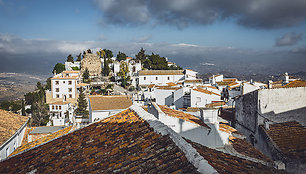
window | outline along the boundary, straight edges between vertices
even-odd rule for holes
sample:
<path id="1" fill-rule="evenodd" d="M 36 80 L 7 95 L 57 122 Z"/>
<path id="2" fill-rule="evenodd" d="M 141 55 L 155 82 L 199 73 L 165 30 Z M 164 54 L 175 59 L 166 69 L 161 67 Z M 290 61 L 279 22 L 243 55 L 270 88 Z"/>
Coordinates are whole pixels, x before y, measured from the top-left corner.
<path id="1" fill-rule="evenodd" d="M 69 94 L 69 98 L 72 98 L 72 94 Z"/>
<path id="2" fill-rule="evenodd" d="M 158 77 L 156 77 L 156 80 L 158 80 Z"/>
<path id="3" fill-rule="evenodd" d="M 68 88 L 68 92 L 72 92 L 72 88 Z"/>
<path id="4" fill-rule="evenodd" d="M 65 81 L 62 82 L 65 83 Z"/>
<path id="5" fill-rule="evenodd" d="M 59 106 L 59 110 L 61 110 L 61 106 Z"/>
<path id="6" fill-rule="evenodd" d="M 59 94 L 58 95 L 57 93 L 56 98 L 59 98 Z"/>
<path id="7" fill-rule="evenodd" d="M 68 81 L 68 85 L 72 85 L 72 81 Z"/>
<path id="8" fill-rule="evenodd" d="M 59 92 L 59 88 L 56 88 L 56 92 Z"/>
<path id="9" fill-rule="evenodd" d="M 56 104 L 56 110 L 58 110 L 58 106 Z"/>
<path id="10" fill-rule="evenodd" d="M 54 110 L 54 105 L 52 105 L 52 110 Z"/>
<path id="11" fill-rule="evenodd" d="M 59 81 L 55 81 L 55 85 L 59 85 Z"/>
<path id="12" fill-rule="evenodd" d="M 197 103 L 201 102 L 201 97 L 196 97 L 196 101 Z"/>
<path id="13" fill-rule="evenodd" d="M 168 77 L 168 80 L 170 80 L 170 77 Z"/>
<path id="14" fill-rule="evenodd" d="M 9 152 L 10 150 L 8 146 L 6 149 L 6 157 L 10 156 L 9 155 Z"/>
<path id="15" fill-rule="evenodd" d="M 144 77 L 144 80 L 146 80 L 146 77 Z"/>

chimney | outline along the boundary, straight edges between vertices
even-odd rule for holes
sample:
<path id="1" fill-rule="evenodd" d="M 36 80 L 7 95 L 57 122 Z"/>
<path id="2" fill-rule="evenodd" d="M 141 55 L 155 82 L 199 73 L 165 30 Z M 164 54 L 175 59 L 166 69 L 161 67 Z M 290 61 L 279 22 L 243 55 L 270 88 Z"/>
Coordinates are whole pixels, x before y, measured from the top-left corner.
<path id="1" fill-rule="evenodd" d="M 264 123 L 264 128 L 267 130 L 269 130 L 269 125 L 272 123 L 267 120 L 265 120 Z"/>
<path id="2" fill-rule="evenodd" d="M 272 87 L 272 85 L 273 81 L 271 80 L 269 80 L 268 83 L 268 89 L 271 89 Z"/>
<path id="3" fill-rule="evenodd" d="M 285 74 L 285 82 L 286 84 L 289 83 L 289 76 L 287 72 Z"/>

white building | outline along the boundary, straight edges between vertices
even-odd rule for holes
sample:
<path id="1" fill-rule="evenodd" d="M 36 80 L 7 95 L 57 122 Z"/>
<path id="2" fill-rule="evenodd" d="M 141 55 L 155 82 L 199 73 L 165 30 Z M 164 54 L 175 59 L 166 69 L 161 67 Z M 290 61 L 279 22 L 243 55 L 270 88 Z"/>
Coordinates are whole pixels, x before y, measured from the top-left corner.
<path id="1" fill-rule="evenodd" d="M 185 79 L 188 80 L 194 80 L 198 78 L 196 77 L 198 73 L 199 72 L 194 71 L 190 69 L 185 69 L 184 71 Z"/>
<path id="2" fill-rule="evenodd" d="M 2 121 L 0 123 L 0 160 L 2 160 L 6 158 L 16 149 L 20 146 L 21 146 L 24 135 L 28 121 L 27 117 L 15 114 L 8 111 L 2 110 L 0 108 L 0 117 Z"/>
<path id="3" fill-rule="evenodd" d="M 132 105 L 132 101 L 129 97 L 125 95 L 109 96 L 96 95 L 93 95 L 89 96 L 89 121 L 90 123 L 98 121 L 108 117 L 108 116 L 113 115 L 120 112 L 125 109 Z"/>
<path id="4" fill-rule="evenodd" d="M 50 120 L 48 124 L 46 125 L 51 126 L 67 126 L 72 124 L 73 116 L 73 112 L 76 106 L 69 102 L 55 102 L 49 104 L 49 108 Z"/>
<path id="5" fill-rule="evenodd" d="M 208 104 L 209 104 L 213 102 L 221 101 L 221 95 L 201 88 L 193 88 L 195 89 L 191 89 L 190 96 L 190 107 L 205 107 L 207 103 Z"/>
<path id="6" fill-rule="evenodd" d="M 156 101 L 156 103 L 160 105 L 165 105 L 170 106 L 174 105 L 174 92 L 179 89 L 181 89 L 181 87 L 176 87 L 164 86 L 160 86 L 158 87 L 154 90 L 155 96 L 154 94 Z"/>
<path id="7" fill-rule="evenodd" d="M 67 99 L 76 98 L 77 94 L 76 86 L 78 83 L 80 79 L 79 75 L 79 71 L 65 71 L 61 73 L 56 75 L 52 78 L 51 79 L 51 88 L 52 98 L 61 99 L 63 100 L 61 101 L 66 101 Z"/>
<path id="8" fill-rule="evenodd" d="M 183 86 L 186 87 L 196 87 L 202 85 L 203 85 L 203 80 L 201 79 L 187 79 L 183 81 Z"/>
<path id="9" fill-rule="evenodd" d="M 172 129 L 177 133 L 185 138 L 211 148 L 218 149 L 224 149 L 224 145 L 229 144 L 229 138 L 231 135 L 231 133 L 219 127 L 219 122 L 217 121 L 217 117 L 218 109 L 213 109 L 202 111 L 201 113 L 202 120 L 190 114 L 184 113 L 184 112 L 171 109 L 165 106 L 157 105 L 156 103 L 152 103 L 148 109 L 148 112 L 152 114 L 160 121 Z"/>
<path id="10" fill-rule="evenodd" d="M 172 82 L 174 83 L 180 80 L 183 80 L 185 76 L 184 75 L 184 70 L 142 70 L 138 72 L 138 76 L 137 85 L 140 86 L 147 86 L 151 84 L 166 85 L 168 84 L 166 83 Z"/>

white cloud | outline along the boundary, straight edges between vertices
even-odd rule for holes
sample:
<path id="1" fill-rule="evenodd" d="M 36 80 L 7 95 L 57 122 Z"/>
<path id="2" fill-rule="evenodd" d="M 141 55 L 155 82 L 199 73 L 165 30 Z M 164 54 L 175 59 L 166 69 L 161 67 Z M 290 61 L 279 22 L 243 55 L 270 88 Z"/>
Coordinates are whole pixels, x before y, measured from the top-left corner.
<path id="1" fill-rule="evenodd" d="M 290 33 L 286 33 L 281 37 L 276 39 L 275 44 L 277 46 L 291 46 L 297 44 L 297 42 L 301 41 L 303 39 L 302 37 L 302 33 L 288 32 Z"/>

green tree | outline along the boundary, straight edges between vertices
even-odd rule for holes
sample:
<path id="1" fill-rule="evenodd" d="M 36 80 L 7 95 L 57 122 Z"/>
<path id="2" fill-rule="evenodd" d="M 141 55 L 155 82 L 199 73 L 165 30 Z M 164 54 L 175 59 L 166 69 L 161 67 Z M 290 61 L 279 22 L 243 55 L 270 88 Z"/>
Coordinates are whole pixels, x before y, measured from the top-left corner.
<path id="1" fill-rule="evenodd" d="M 119 51 L 117 55 L 117 59 L 118 61 L 125 60 L 126 60 L 126 56 L 127 58 L 126 54 Z"/>
<path id="2" fill-rule="evenodd" d="M 49 77 L 46 81 L 46 84 L 45 89 L 47 90 L 51 90 L 51 78 L 53 77 Z"/>
<path id="3" fill-rule="evenodd" d="M 112 58 L 113 56 L 113 52 L 111 50 L 107 49 L 103 49 L 103 50 L 105 53 L 106 58 Z"/>
<path id="4" fill-rule="evenodd" d="M 86 68 L 83 74 L 83 79 L 87 79 L 85 80 L 89 79 L 89 73 L 88 68 Z"/>
<path id="5" fill-rule="evenodd" d="M 58 74 L 64 71 L 65 69 L 65 65 L 61 63 L 57 63 L 54 67 L 52 73 L 54 73 Z"/>
<path id="6" fill-rule="evenodd" d="M 76 61 L 80 62 L 82 59 L 82 54 L 81 53 L 77 56 L 77 60 Z"/>
<path id="7" fill-rule="evenodd" d="M 105 51 L 101 49 L 95 53 L 101 58 L 104 58 L 105 56 Z"/>
<path id="8" fill-rule="evenodd" d="M 72 62 L 73 64 L 74 60 L 74 59 L 70 53 L 67 58 L 67 62 Z"/>
<path id="9" fill-rule="evenodd" d="M 167 63 L 166 58 L 162 57 L 161 57 L 157 54 L 151 53 L 153 54 L 148 57 L 151 62 L 151 64 L 150 69 L 157 70 L 167 70 L 168 68 L 168 61 Z"/>
<path id="10" fill-rule="evenodd" d="M 121 79 L 121 85 L 124 87 L 126 87 L 128 83 L 129 79 L 128 72 L 129 74 L 129 70 L 128 65 L 126 62 L 121 62 L 120 67 L 120 71 L 119 69 L 118 75 Z"/>
<path id="11" fill-rule="evenodd" d="M 75 111 L 77 115 L 83 116 L 83 118 L 88 118 L 89 113 L 87 109 L 87 103 L 84 92 L 82 86 L 80 89 L 80 93 L 77 101 L 78 103 L 77 109 Z"/>
<path id="12" fill-rule="evenodd" d="M 9 111 L 12 103 L 9 101 L 3 101 L 0 103 L 0 107 L 1 109 Z"/>
<path id="13" fill-rule="evenodd" d="M 88 48 L 87 53 L 90 53 L 91 55 L 92 52 L 90 48 L 89 50 Z"/>
<path id="14" fill-rule="evenodd" d="M 104 76 L 108 76 L 110 72 L 110 70 L 108 62 L 106 59 L 105 55 L 104 57 L 104 61 L 102 73 Z"/>
<path id="15" fill-rule="evenodd" d="M 135 54 L 136 60 L 138 60 L 142 61 L 146 59 L 145 51 L 142 47 L 141 49 L 138 53 L 136 56 Z"/>
<path id="16" fill-rule="evenodd" d="M 21 110 L 22 108 L 21 112 L 24 117 L 26 114 L 25 108 L 25 104 L 24 100 L 22 100 L 22 103 L 21 108 L 22 106 Z"/>
<path id="17" fill-rule="evenodd" d="M 151 64 L 152 64 L 150 60 L 148 59 L 144 59 L 142 62 L 144 68 L 149 69 L 151 69 Z"/>

